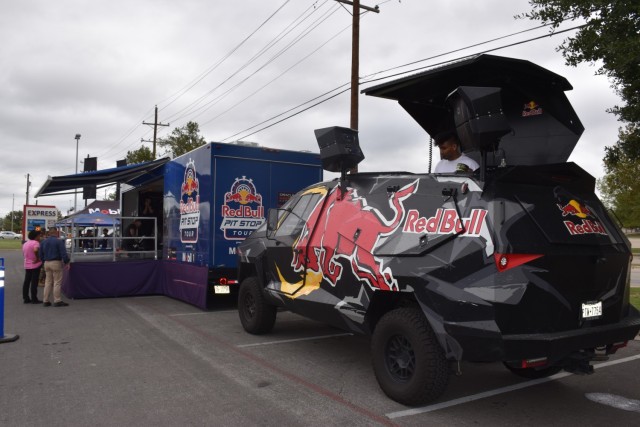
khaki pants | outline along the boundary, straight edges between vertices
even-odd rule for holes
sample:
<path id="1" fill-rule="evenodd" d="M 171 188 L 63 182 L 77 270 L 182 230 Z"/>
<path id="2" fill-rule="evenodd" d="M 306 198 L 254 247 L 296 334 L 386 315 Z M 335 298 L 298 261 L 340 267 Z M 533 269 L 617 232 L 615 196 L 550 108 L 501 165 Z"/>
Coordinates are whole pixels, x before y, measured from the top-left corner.
<path id="1" fill-rule="evenodd" d="M 53 286 L 53 293 L 54 303 L 61 301 L 61 288 L 63 276 L 63 263 L 59 260 L 52 261 L 44 261 L 44 267 L 46 274 L 45 284 L 43 298 L 43 302 L 51 302 L 50 299 L 51 292 Z"/>

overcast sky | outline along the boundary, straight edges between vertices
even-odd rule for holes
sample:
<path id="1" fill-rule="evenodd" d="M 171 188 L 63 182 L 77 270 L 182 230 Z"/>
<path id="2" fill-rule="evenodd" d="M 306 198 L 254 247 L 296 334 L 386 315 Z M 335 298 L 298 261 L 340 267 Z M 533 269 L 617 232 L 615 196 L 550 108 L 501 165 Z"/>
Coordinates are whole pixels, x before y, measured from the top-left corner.
<path id="1" fill-rule="evenodd" d="M 141 122 L 152 122 L 154 105 L 159 107 L 159 122 L 171 124 L 160 129 L 159 138 L 192 120 L 200 124 L 201 134 L 207 141 L 229 142 L 239 138 L 270 147 L 317 151 L 313 129 L 336 125 L 349 126 L 349 91 L 256 134 L 248 135 L 274 121 L 246 130 L 349 82 L 351 61 L 351 9 L 332 0 L 243 0 L 239 1 L 181 0 L 91 0 L 16 0 L 3 2 L 0 23 L 0 135 L 2 150 L 0 174 L 0 218 L 13 208 L 20 211 L 26 200 L 27 174 L 31 175 L 30 201 L 48 177 L 75 173 L 76 134 L 80 134 L 79 160 L 89 155 L 98 157 L 98 169 L 115 167 L 116 161 L 141 145 L 141 138 L 152 139 L 152 128 Z M 526 0 L 391 0 L 378 2 L 380 13 L 365 13 L 361 19 L 360 74 L 365 81 L 545 35 L 548 29 L 532 31 L 402 68 L 394 68 L 540 25 L 513 16 L 531 10 Z M 567 78 L 575 89 L 566 93 L 586 129 L 570 158 L 598 178 L 603 175 L 602 161 L 605 146 L 616 143 L 619 124 L 606 110 L 620 102 L 605 77 L 595 75 L 596 66 L 567 67 L 556 48 L 569 33 L 497 50 L 491 54 L 529 60 Z M 360 96 L 360 142 L 366 157 L 359 171 L 394 170 L 425 172 L 428 168 L 428 136 L 395 101 Z M 73 203 L 73 195 L 40 197 L 37 204 L 57 206 L 65 215 Z M 373 6 L 377 3 L 366 0 L 361 4 Z M 363 83 L 362 88 L 381 83 Z"/>

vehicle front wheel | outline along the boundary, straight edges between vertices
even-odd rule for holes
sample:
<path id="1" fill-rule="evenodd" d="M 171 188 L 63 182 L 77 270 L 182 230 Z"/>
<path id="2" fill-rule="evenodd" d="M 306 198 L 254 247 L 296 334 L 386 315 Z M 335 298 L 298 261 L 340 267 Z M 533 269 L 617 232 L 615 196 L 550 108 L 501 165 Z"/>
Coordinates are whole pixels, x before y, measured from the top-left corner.
<path id="1" fill-rule="evenodd" d="M 266 302 L 259 283 L 256 277 L 247 277 L 240 285 L 238 300 L 238 310 L 241 323 L 244 329 L 249 333 L 258 335 L 270 332 L 275 324 L 277 307 Z"/>
<path id="2" fill-rule="evenodd" d="M 379 384 L 386 395 L 397 402 L 411 406 L 423 404 L 436 399 L 443 393 L 447 386 L 449 378 L 449 368 L 448 363 L 434 333 L 423 314 L 418 309 L 410 308 L 399 308 L 384 315 L 376 326 L 372 338 L 372 357 L 374 371 Z"/>

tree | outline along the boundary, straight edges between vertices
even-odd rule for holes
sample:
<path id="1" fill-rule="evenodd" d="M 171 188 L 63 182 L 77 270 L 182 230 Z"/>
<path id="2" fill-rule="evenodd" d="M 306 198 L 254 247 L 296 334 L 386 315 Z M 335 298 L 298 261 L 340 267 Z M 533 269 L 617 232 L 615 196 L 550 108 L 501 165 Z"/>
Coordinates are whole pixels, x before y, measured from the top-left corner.
<path id="1" fill-rule="evenodd" d="M 183 127 L 174 129 L 170 136 L 157 140 L 158 145 L 169 150 L 174 158 L 193 150 L 194 149 L 206 144 L 205 139 L 199 135 L 199 125 L 195 122 L 190 121 Z"/>
<path id="2" fill-rule="evenodd" d="M 23 215 L 23 211 L 16 210 L 8 213 L 3 219 L 2 228 L 4 230 L 20 232 L 22 225 Z"/>
<path id="3" fill-rule="evenodd" d="M 640 179 L 638 179 L 638 170 L 640 170 L 640 156 L 633 157 L 628 155 L 624 148 L 635 135 L 633 130 L 626 129 L 620 131 L 618 143 L 612 147 L 607 147 L 604 162 L 606 174 L 598 183 L 598 187 L 603 196 L 604 203 L 612 210 L 626 228 L 640 228 L 640 199 L 637 195 L 640 190 Z"/>
<path id="4" fill-rule="evenodd" d="M 565 39 L 557 49 L 562 52 L 567 64 L 574 66 L 584 62 L 602 64 L 596 73 L 606 75 L 612 81 L 612 85 L 623 101 L 624 105 L 611 107 L 609 111 L 617 115 L 620 121 L 628 125 L 624 132 L 629 132 L 630 138 L 618 148 L 632 158 L 638 158 L 640 153 L 640 3 L 636 0 L 588 1 L 584 0 L 530 0 L 529 4 L 533 7 L 533 11 L 517 16 L 551 24 L 552 28 L 556 28 L 563 22 L 570 20 L 584 20 L 587 24 L 578 31 L 575 36 Z"/>
<path id="5" fill-rule="evenodd" d="M 154 160 L 151 150 L 146 146 L 142 146 L 138 149 L 133 151 L 128 151 L 126 156 L 127 164 L 133 164 L 145 162 L 149 161 Z"/>

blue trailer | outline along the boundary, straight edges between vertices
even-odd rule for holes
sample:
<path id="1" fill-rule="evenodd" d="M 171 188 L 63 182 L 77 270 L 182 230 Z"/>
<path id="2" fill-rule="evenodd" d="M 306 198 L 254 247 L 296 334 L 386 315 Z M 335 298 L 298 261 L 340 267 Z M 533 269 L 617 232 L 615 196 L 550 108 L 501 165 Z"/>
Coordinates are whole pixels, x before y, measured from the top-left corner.
<path id="1" fill-rule="evenodd" d="M 63 291 L 68 298 L 82 298 L 158 294 L 167 295 L 204 308 L 209 307 L 215 298 L 233 293 L 237 287 L 236 260 L 237 247 L 246 237 L 265 222 L 268 209 L 282 206 L 297 191 L 323 179 L 319 153 L 282 150 L 250 145 L 217 143 L 212 142 L 172 160 L 168 159 L 69 176 L 50 178 L 38 194 L 47 194 L 81 185 L 117 182 L 130 185 L 121 194 L 121 213 L 116 230 L 101 250 L 98 246 L 71 254 L 73 266 L 64 276 Z M 135 224 L 142 248 L 137 252 L 127 247 L 133 238 L 126 233 Z"/>
<path id="2" fill-rule="evenodd" d="M 229 294 L 236 283 L 236 247 L 252 232 L 265 222 L 268 209 L 282 206 L 292 195 L 302 188 L 322 180 L 322 168 L 319 154 L 315 153 L 279 150 L 260 147 L 218 143 L 210 143 L 168 162 L 164 167 L 163 206 L 163 216 L 158 220 L 159 229 L 163 230 L 162 246 L 163 260 L 173 271 L 190 267 L 206 267 L 208 288 L 206 293 L 208 301 L 217 294 Z M 147 195 L 144 187 L 136 189 L 138 206 L 143 207 Z"/>

